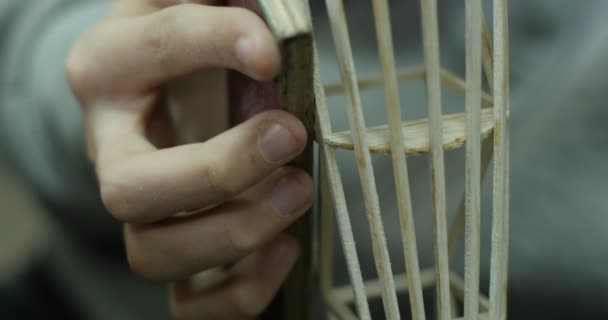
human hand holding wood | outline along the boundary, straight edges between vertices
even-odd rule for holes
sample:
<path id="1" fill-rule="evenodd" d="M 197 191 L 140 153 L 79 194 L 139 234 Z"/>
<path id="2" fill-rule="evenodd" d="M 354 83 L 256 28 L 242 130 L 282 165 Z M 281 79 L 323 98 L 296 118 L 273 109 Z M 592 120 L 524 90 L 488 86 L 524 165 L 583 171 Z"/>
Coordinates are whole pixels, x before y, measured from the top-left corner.
<path id="1" fill-rule="evenodd" d="M 235 70 L 259 81 L 271 80 L 278 72 L 280 62 L 279 51 L 272 35 L 262 20 L 252 12 L 238 8 L 220 7 L 210 0 L 187 1 L 173 0 L 122 0 L 116 2 L 109 15 L 81 37 L 74 47 L 67 63 L 67 73 L 74 92 L 83 107 L 89 152 L 98 176 L 103 201 L 110 213 L 125 224 L 125 243 L 131 269 L 146 278 L 171 282 L 171 305 L 174 319 L 228 319 L 253 318 L 263 311 L 279 288 L 298 256 L 298 244 L 294 238 L 283 233 L 284 229 L 300 217 L 312 205 L 312 179 L 302 170 L 284 166 L 303 151 L 307 141 L 306 131 L 300 121 L 288 113 L 276 110 L 264 112 L 204 142 L 175 146 L 176 128 L 171 126 L 162 99 L 168 82 L 196 72 L 208 70 L 211 77 L 218 74 L 217 81 L 224 81 L 215 70 L 219 68 Z M 203 271 L 235 262 L 221 282 L 198 289 L 190 277 Z M 228 106 L 214 103 L 218 96 L 227 94 L 212 88 L 201 87 L 201 92 L 211 104 L 198 106 L 211 114 Z M 214 123 L 201 123 L 201 126 L 214 126 Z"/>

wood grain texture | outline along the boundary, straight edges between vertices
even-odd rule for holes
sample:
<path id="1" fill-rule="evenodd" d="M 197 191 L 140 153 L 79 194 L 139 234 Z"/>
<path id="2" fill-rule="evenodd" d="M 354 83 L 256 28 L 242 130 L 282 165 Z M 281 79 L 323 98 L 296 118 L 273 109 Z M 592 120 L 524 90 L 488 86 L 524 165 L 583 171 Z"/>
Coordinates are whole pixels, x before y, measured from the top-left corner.
<path id="1" fill-rule="evenodd" d="M 490 301 L 489 312 L 490 318 L 500 320 L 506 317 L 506 278 L 508 258 L 508 189 L 508 142 L 509 92 L 508 27 L 507 0 L 494 0 L 494 85 L 494 119 L 495 123 L 494 144 L 494 179 L 492 223 L 492 247 L 490 273 L 490 287 L 489 291 Z"/>
<path id="2" fill-rule="evenodd" d="M 412 319 L 419 320 L 426 319 L 423 296 L 415 228 L 412 205 L 410 185 L 405 152 L 391 152 L 396 190 L 397 207 L 399 212 L 399 218 L 402 242 L 407 273 L 407 282 L 409 289 L 410 306 Z M 374 19 L 376 26 L 376 36 L 378 40 L 378 48 L 383 74 L 388 125 L 387 129 L 390 149 L 400 151 L 405 144 L 402 128 L 401 104 L 399 94 L 399 84 L 396 72 L 396 67 L 390 22 L 389 6 L 387 0 L 372 0 Z"/>
<path id="3" fill-rule="evenodd" d="M 355 298 L 355 303 L 360 319 L 365 320 L 371 319 L 370 311 L 356 248 L 355 240 L 349 215 L 342 180 L 337 162 L 335 150 L 321 142 L 319 145 L 321 162 L 325 169 L 325 173 L 327 176 L 327 185 L 332 198 L 343 250 L 344 252 L 348 272 Z M 316 125 L 317 140 L 322 142 L 325 136 L 331 135 L 332 131 L 330 118 L 323 86 L 320 79 L 318 68 L 315 68 L 314 75 L 315 94 L 317 106 L 316 111 L 317 120 Z M 318 59 L 318 54 L 315 49 L 314 58 L 316 62 Z M 318 62 L 314 65 L 319 66 Z M 325 244 L 321 243 L 321 247 Z"/>
<path id="4" fill-rule="evenodd" d="M 279 88 L 279 99 L 281 108 L 293 114 L 300 119 L 306 128 L 309 138 L 305 151 L 293 161 L 292 165 L 302 168 L 312 175 L 314 151 L 313 142 L 315 117 L 314 116 L 315 104 L 313 78 L 313 44 L 312 27 L 307 0 L 259 0 L 265 19 L 280 45 L 282 60 L 282 67 L 278 78 Z M 307 214 L 289 228 L 289 232 L 299 239 L 301 255 L 293 268 L 284 285 L 281 295 L 283 305 L 281 315 L 286 319 L 312 319 L 312 299 L 314 294 L 313 261 L 313 240 L 312 236 L 313 218 L 313 213 L 311 209 Z"/>
<path id="5" fill-rule="evenodd" d="M 319 234 L 320 240 L 319 250 L 320 255 L 319 276 L 321 296 L 328 303 L 332 298 L 334 265 L 333 264 L 334 253 L 333 232 L 334 228 L 333 205 L 333 201 L 331 196 L 330 189 L 326 166 L 319 165 L 319 169 L 318 182 L 320 186 L 320 230 Z M 328 311 L 327 316 L 330 317 L 332 312 Z"/>
<path id="6" fill-rule="evenodd" d="M 458 95 L 465 96 L 465 87 L 466 87 L 464 79 L 445 69 L 441 69 L 441 83 L 447 89 Z M 397 77 L 400 83 L 406 83 L 412 81 L 421 80 L 425 79 L 425 70 L 424 66 L 403 68 L 397 70 Z M 358 82 L 359 88 L 361 91 L 377 87 L 383 86 L 384 80 L 382 75 L 365 75 L 360 78 Z M 343 94 L 344 90 L 342 82 L 330 82 L 324 85 L 327 95 L 334 95 Z M 482 91 L 482 105 L 484 108 L 491 107 L 493 103 L 493 99 L 490 94 Z"/>
<path id="7" fill-rule="evenodd" d="M 382 285 L 379 279 L 374 279 L 365 281 L 366 292 L 368 299 L 372 299 L 380 297 L 382 293 Z M 333 294 L 336 299 L 340 301 L 349 302 L 353 301 L 354 297 L 352 290 L 349 286 L 341 286 L 334 289 L 334 293 Z M 435 285 L 435 272 L 433 268 L 425 270 L 422 270 L 420 274 L 421 284 L 425 288 Z M 406 274 L 396 274 L 395 276 L 396 290 L 400 293 L 405 293 L 409 291 L 408 279 Z"/>
<path id="8" fill-rule="evenodd" d="M 450 261 L 452 261 L 457 252 L 459 241 L 462 237 L 464 233 L 465 217 L 465 193 L 463 192 L 460 199 L 456 215 L 450 227 L 449 233 L 448 246 Z M 483 44 L 482 56 L 483 62 L 483 68 L 486 80 L 489 84 L 490 90 L 492 90 L 493 80 L 493 48 L 486 21 L 482 10 L 483 24 L 482 34 Z M 481 174 L 480 181 L 483 183 L 489 171 L 489 166 L 493 157 L 494 144 L 493 131 L 487 136 L 483 136 L 481 151 Z M 482 108 L 490 108 L 493 104 L 493 97 L 484 92 L 484 97 L 482 103 Z M 456 81 L 462 81 L 462 89 L 464 93 L 464 80 L 458 78 Z M 492 116 L 492 128 L 493 126 L 493 114 Z M 483 118 L 483 111 L 482 112 L 482 120 Z M 483 119 L 482 126 L 483 128 Z"/>
<path id="9" fill-rule="evenodd" d="M 464 316 L 465 320 L 477 320 L 479 313 L 479 304 L 480 252 L 480 225 L 481 217 L 480 213 L 481 203 L 481 138 L 480 134 L 482 87 L 482 0 L 466 0 L 466 94 L 465 98 L 466 120 L 466 133 L 467 139 L 465 155 L 466 166 L 465 171 L 465 210 L 466 214 L 465 225 L 465 258 Z"/>
<path id="10" fill-rule="evenodd" d="M 415 67 L 402 68 L 397 70 L 397 77 L 399 82 L 415 81 L 424 79 L 425 75 L 424 66 L 417 66 Z M 358 80 L 358 86 L 361 91 L 383 85 L 384 81 L 383 74 L 377 75 L 369 75 L 361 76 Z M 324 85 L 325 89 L 327 95 L 334 95 L 343 94 L 344 90 L 343 84 L 340 80 L 335 82 L 329 82 Z"/>
<path id="11" fill-rule="evenodd" d="M 336 49 L 341 76 L 344 84 L 347 106 L 347 115 L 352 134 L 353 143 L 362 190 L 366 212 L 372 238 L 372 246 L 377 273 L 382 282 L 382 299 L 387 319 L 400 319 L 400 316 L 392 270 L 380 208 L 379 201 L 369 148 L 365 136 L 365 124 L 358 87 L 348 29 L 342 0 L 327 0 L 326 2 L 331 28 Z"/>
<path id="12" fill-rule="evenodd" d="M 423 0 L 421 6 L 422 12 L 423 42 L 426 72 L 426 85 L 429 125 L 429 133 L 431 145 L 430 157 L 431 161 L 431 172 L 433 204 L 434 210 L 435 258 L 437 277 L 437 308 L 439 320 L 451 320 L 450 298 L 447 229 L 445 173 L 442 128 L 441 75 L 437 4 L 437 0 Z"/>
<path id="13" fill-rule="evenodd" d="M 403 145 L 401 149 L 408 155 L 418 155 L 430 152 L 431 146 L 428 131 L 428 119 L 420 119 L 422 120 L 406 121 L 402 122 Z M 442 125 L 443 129 L 442 144 L 444 150 L 458 149 L 464 145 L 466 141 L 465 126 L 465 113 L 443 115 Z M 389 140 L 389 134 L 387 125 L 381 125 L 367 128 L 365 133 L 369 148 L 372 153 L 390 154 L 391 150 Z M 325 143 L 335 148 L 351 150 L 354 148 L 350 131 L 342 131 L 329 136 L 324 139 Z M 493 109 L 484 109 L 481 113 L 480 135 L 484 138 L 490 136 L 493 130 Z"/>

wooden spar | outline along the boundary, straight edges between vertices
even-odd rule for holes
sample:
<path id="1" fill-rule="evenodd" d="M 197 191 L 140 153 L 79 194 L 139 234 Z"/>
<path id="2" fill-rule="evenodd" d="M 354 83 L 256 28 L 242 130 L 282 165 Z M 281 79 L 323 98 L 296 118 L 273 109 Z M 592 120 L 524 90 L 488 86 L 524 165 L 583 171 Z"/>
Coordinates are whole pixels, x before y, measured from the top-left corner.
<path id="1" fill-rule="evenodd" d="M 259 0 L 260 5 L 267 23 L 280 44 L 282 59 L 282 68 L 278 79 L 280 104 L 283 109 L 290 112 L 299 118 L 307 129 L 309 139 L 305 151 L 291 164 L 305 170 L 312 175 L 313 170 L 314 152 L 313 142 L 315 121 L 314 113 L 315 109 L 313 70 L 313 46 L 312 25 L 308 9 L 308 2 L 300 0 Z M 304 217 L 290 227 L 289 232 L 299 239 L 301 255 L 287 279 L 278 300 L 282 300 L 281 318 L 288 319 L 299 319 L 303 320 L 312 319 L 312 300 L 314 292 L 313 264 L 313 240 L 312 236 L 313 214 L 311 209 Z"/>
<path id="2" fill-rule="evenodd" d="M 423 296 L 417 245 L 412 206 L 410 184 L 406 159 L 406 153 L 402 151 L 404 147 L 404 140 L 401 121 L 401 105 L 399 95 L 399 89 L 391 30 L 389 9 L 387 0 L 373 0 L 374 19 L 376 26 L 376 34 L 378 41 L 378 47 L 382 68 L 387 114 L 390 150 L 396 150 L 391 153 L 393 163 L 397 203 L 399 213 L 401 234 L 406 268 L 412 318 L 416 320 L 422 320 L 426 319 Z"/>
<path id="3" fill-rule="evenodd" d="M 357 163 L 366 211 L 372 237 L 372 246 L 377 273 L 382 282 L 383 288 L 382 300 L 384 305 L 385 314 L 388 319 L 400 319 L 400 315 L 393 276 L 380 209 L 379 201 L 370 153 L 364 134 L 365 124 L 357 81 L 344 8 L 341 0 L 327 0 L 326 3 L 338 58 L 338 63 L 345 89 L 347 104 L 347 114 L 353 138 L 355 155 L 357 159 Z"/>
<path id="4" fill-rule="evenodd" d="M 341 240 L 345 256 L 355 302 L 359 314 L 359 318 L 363 320 L 370 320 L 371 316 L 360 266 L 358 258 L 352 226 L 348 212 L 345 194 L 336 157 L 335 149 L 320 143 L 321 164 L 325 167 L 325 173 L 327 176 L 327 182 L 333 202 Z M 317 69 L 315 69 L 315 90 L 317 105 L 316 111 L 318 140 L 323 142 L 323 137 L 332 133 L 331 123 L 324 90 Z M 318 62 L 318 54 L 315 49 L 314 59 Z"/>
<path id="5" fill-rule="evenodd" d="M 431 150 L 430 154 L 431 162 L 431 172 L 434 218 L 435 248 L 435 259 L 437 278 L 436 288 L 437 292 L 437 307 L 439 320 L 451 320 L 449 273 L 447 230 L 446 199 L 444 156 L 444 151 L 442 147 L 441 88 L 438 18 L 437 5 L 437 0 L 423 0 L 421 6 L 422 10 L 423 42 L 426 71 L 426 85 L 429 125 L 429 135 L 431 143 Z"/>
<path id="6" fill-rule="evenodd" d="M 465 98 L 467 137 L 466 149 L 465 198 L 465 210 L 466 214 L 465 225 L 465 261 L 464 308 L 464 320 L 477 320 L 479 313 L 479 288 L 480 266 L 480 233 L 481 183 L 480 179 L 481 173 L 481 139 L 480 135 L 482 86 L 482 5 L 481 0 L 466 0 L 466 94 Z"/>
<path id="7" fill-rule="evenodd" d="M 508 238 L 507 234 L 508 228 L 506 224 L 508 220 L 508 152 L 509 83 L 508 60 L 508 39 L 507 0 L 494 0 L 494 95 L 495 102 L 494 165 L 494 179 L 492 223 L 492 248 L 490 272 L 490 283 L 489 296 L 490 300 L 489 313 L 491 319 L 503 320 L 506 316 L 506 309 L 505 305 L 506 299 L 507 245 Z"/>

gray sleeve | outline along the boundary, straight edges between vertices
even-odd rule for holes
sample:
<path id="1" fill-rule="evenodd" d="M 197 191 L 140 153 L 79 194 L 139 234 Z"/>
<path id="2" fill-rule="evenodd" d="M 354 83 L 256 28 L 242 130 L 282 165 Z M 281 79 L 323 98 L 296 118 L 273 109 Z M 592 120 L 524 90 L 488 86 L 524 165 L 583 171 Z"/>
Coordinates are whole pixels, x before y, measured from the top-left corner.
<path id="1" fill-rule="evenodd" d="M 70 90 L 65 77 L 64 63 L 71 46 L 80 33 L 97 21 L 108 9 L 110 1 L 85 1 L 55 0 L 37 1 L 21 0 L 3 8 L 6 15 L 14 17 L 10 23 L 2 22 L 3 30 L 0 34 L 0 140 L 0 155 L 7 158 L 22 174 L 39 195 L 52 201 L 55 206 L 69 206 L 70 211 L 101 211 L 99 198 L 93 173 L 85 155 L 80 109 Z"/>

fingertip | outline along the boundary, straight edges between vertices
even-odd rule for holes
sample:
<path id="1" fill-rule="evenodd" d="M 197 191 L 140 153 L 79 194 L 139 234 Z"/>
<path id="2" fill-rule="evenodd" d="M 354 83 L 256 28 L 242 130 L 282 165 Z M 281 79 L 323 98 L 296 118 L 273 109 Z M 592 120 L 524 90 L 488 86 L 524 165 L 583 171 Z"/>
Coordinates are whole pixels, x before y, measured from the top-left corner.
<path id="1" fill-rule="evenodd" d="M 259 81 L 268 81 L 276 77 L 280 70 L 280 54 L 278 45 L 267 25 L 263 21 L 260 17 L 245 9 L 238 9 L 244 11 L 243 16 L 239 24 L 241 29 L 241 33 L 234 43 L 235 56 L 244 70 L 238 70 Z"/>
<path id="2" fill-rule="evenodd" d="M 285 273 L 289 271 L 297 260 L 300 255 L 300 246 L 298 240 L 293 236 L 286 233 L 282 233 L 274 240 L 270 246 L 269 254 L 266 260 L 266 265 L 270 268 L 267 270 L 272 270 L 277 271 L 277 269 L 284 271 Z M 278 277 L 282 277 L 281 273 L 276 273 Z"/>

